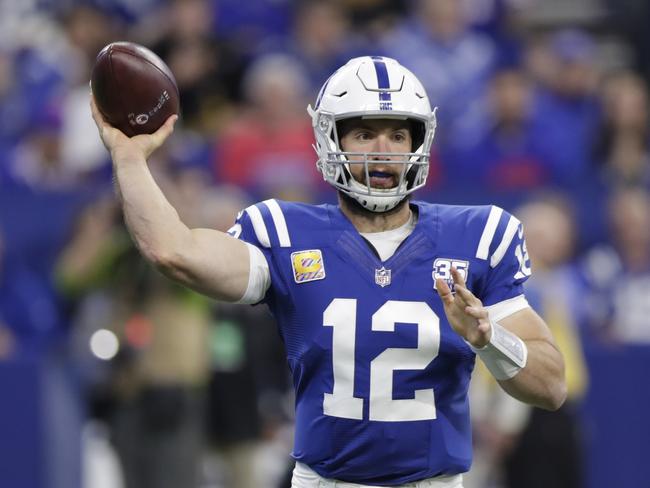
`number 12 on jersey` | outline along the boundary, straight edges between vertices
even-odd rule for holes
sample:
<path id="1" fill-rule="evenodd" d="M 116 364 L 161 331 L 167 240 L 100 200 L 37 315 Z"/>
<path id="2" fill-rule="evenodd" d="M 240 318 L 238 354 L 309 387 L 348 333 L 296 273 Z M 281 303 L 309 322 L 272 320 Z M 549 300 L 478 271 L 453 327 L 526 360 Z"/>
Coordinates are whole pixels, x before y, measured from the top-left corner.
<path id="1" fill-rule="evenodd" d="M 438 355 L 440 343 L 440 331 L 439 318 L 426 302 L 397 301 L 389 300 L 372 315 L 371 330 L 394 332 L 396 323 L 414 324 L 417 328 L 417 348 L 388 348 L 370 362 L 369 400 L 369 421 L 407 421 L 428 420 L 436 418 L 435 398 L 433 389 L 415 390 L 413 399 L 393 399 L 393 372 L 397 370 L 416 370 L 426 368 Z M 323 410 L 325 415 L 359 420 L 363 420 L 363 399 L 354 396 L 356 320 L 357 300 L 336 298 L 329 305 L 323 313 L 323 326 L 333 327 L 332 359 L 334 384 L 332 393 L 324 393 Z"/>

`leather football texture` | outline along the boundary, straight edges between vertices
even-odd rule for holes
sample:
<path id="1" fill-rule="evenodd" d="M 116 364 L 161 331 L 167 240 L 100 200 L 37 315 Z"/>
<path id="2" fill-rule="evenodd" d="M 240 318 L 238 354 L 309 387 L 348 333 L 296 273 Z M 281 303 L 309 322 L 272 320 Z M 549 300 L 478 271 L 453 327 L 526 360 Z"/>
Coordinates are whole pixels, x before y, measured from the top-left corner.
<path id="1" fill-rule="evenodd" d="M 155 132 L 171 114 L 179 114 L 180 100 L 177 84 L 169 67 L 155 54 L 144 46 L 129 42 L 114 42 L 103 48 L 98 54 L 91 75 L 91 87 L 97 107 L 108 123 L 119 129 L 129 137 L 140 134 L 149 134 Z"/>

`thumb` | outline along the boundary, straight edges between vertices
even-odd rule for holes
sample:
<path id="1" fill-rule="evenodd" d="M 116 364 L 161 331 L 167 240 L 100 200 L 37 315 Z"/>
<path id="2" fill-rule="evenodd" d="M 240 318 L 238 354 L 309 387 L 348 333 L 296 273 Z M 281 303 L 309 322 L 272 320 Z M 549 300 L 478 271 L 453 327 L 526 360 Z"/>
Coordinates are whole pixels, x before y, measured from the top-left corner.
<path id="1" fill-rule="evenodd" d="M 155 132 L 151 135 L 152 145 L 153 147 L 151 152 L 161 146 L 164 142 L 171 134 L 173 132 L 174 126 L 178 118 L 178 115 L 174 114 L 169 116 L 163 125 Z"/>

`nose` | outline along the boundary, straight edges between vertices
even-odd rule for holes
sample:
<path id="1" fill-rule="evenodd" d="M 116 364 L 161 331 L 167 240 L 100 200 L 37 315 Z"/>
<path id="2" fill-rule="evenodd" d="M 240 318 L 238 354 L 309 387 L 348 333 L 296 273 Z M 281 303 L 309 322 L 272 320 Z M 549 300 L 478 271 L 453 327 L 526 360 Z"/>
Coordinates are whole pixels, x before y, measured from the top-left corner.
<path id="1" fill-rule="evenodd" d="M 376 137 L 372 152 L 381 153 L 390 153 L 390 141 L 388 136 L 384 134 L 380 134 Z M 386 159 L 386 156 L 380 156 L 376 155 L 371 158 L 377 160 L 382 160 Z"/>

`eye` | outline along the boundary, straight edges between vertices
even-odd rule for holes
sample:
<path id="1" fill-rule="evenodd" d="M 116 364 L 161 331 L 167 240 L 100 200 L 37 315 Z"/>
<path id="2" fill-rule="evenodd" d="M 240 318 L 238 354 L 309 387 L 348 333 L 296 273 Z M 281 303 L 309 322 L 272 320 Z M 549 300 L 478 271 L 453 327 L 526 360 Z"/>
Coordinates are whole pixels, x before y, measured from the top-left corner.
<path id="1" fill-rule="evenodd" d="M 394 141 L 399 142 L 405 142 L 407 139 L 407 134 L 403 131 L 398 131 L 393 134 L 393 137 Z"/>
<path id="2" fill-rule="evenodd" d="M 355 139 L 359 140 L 360 141 L 367 141 L 371 139 L 372 137 L 371 133 L 367 131 L 358 131 L 355 135 Z"/>

